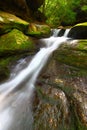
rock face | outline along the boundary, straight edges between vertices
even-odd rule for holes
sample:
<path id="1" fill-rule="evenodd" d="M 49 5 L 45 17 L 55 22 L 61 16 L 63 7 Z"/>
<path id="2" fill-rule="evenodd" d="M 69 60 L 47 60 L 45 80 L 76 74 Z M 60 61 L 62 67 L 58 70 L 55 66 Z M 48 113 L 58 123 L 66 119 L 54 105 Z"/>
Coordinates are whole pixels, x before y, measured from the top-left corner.
<path id="1" fill-rule="evenodd" d="M 1 0 L 0 3 L 0 10 L 14 14 L 20 17 L 21 18 L 29 20 L 30 18 L 30 10 L 28 8 L 25 0 L 11 0 L 7 1 L 9 0 L 4 0 L 4 3 L 3 0 Z M 26 15 L 25 16 L 25 14 L 26 14 Z"/>
<path id="2" fill-rule="evenodd" d="M 3 0 L 0 0 L 0 10 L 14 14 L 19 17 L 25 20 L 31 21 L 34 17 L 33 14 L 34 16 L 33 12 L 36 12 L 41 5 L 43 4 L 44 0 L 11 0 L 7 1 L 9 0 L 4 0 L 4 3 Z"/>
<path id="3" fill-rule="evenodd" d="M 46 129 L 47 130 L 49 129 L 54 130 L 86 130 L 87 128 L 87 86 L 87 74 L 86 72 L 86 76 L 82 75 L 79 75 L 80 71 L 80 69 L 76 69 L 75 67 L 72 67 L 62 63 L 58 63 L 58 61 L 53 58 L 55 58 L 55 54 L 54 54 L 50 61 L 50 62 L 43 74 L 40 76 L 39 81 L 37 84 L 35 102 L 35 113 L 34 118 L 35 120 L 34 129 L 37 130 L 37 129 L 42 130 Z"/>
<path id="4" fill-rule="evenodd" d="M 84 23 L 75 25 L 70 31 L 68 35 L 68 37 L 70 37 L 74 39 L 87 39 L 87 22 Z"/>
<path id="5" fill-rule="evenodd" d="M 38 8 L 43 4 L 44 0 L 26 0 L 26 2 L 28 6 L 33 12 L 37 11 Z"/>

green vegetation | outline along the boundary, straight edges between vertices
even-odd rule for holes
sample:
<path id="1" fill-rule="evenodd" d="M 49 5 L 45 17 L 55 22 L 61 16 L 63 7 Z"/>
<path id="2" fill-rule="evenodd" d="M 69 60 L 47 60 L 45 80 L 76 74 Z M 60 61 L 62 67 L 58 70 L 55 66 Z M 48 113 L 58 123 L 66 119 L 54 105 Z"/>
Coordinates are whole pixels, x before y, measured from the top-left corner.
<path id="1" fill-rule="evenodd" d="M 47 18 L 47 23 L 48 23 L 54 26 L 57 26 L 62 24 L 63 25 L 70 25 L 80 22 L 86 21 L 87 19 L 87 1 L 85 0 L 45 0 L 44 4 L 43 5 L 40 9 L 45 15 Z"/>

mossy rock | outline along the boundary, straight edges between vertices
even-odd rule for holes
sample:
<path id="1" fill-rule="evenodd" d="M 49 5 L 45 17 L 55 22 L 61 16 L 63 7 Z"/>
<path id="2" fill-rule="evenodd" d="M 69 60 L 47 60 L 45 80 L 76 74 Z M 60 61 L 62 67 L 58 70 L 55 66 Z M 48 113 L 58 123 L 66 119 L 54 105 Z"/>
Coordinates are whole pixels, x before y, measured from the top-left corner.
<path id="1" fill-rule="evenodd" d="M 78 24 L 71 28 L 70 33 L 69 31 L 68 37 L 70 37 L 74 39 L 87 39 L 87 22 L 82 23 Z"/>
<path id="2" fill-rule="evenodd" d="M 20 30 L 24 32 L 26 31 L 29 25 L 29 23 L 17 17 L 16 16 L 9 13 L 4 12 L 0 11 L 0 34 L 3 34 L 9 32 L 13 29 L 15 28 Z"/>
<path id="3" fill-rule="evenodd" d="M 86 70 L 87 68 L 87 40 L 80 40 L 76 43 L 71 45 L 72 44 L 67 44 L 67 43 L 60 46 L 60 48 L 56 51 L 54 57 L 55 55 L 55 59 L 59 62 L 72 66 L 77 67 L 77 68 Z"/>
<path id="4" fill-rule="evenodd" d="M 0 39 L 0 56 L 4 56 L 3 57 L 8 55 L 11 54 L 9 55 L 22 53 L 26 51 L 30 52 L 28 51 L 33 51 L 35 49 L 35 45 L 32 39 L 29 37 L 25 35 L 20 31 L 16 29 L 13 29 L 12 31 L 8 33 L 1 36 Z"/>
<path id="5" fill-rule="evenodd" d="M 32 22 L 29 26 L 29 28 L 27 32 L 26 33 L 27 35 L 31 35 L 31 36 L 39 38 L 43 37 L 47 37 L 50 36 L 51 32 L 51 30 L 49 26 L 47 25 L 41 25 L 33 23 Z"/>

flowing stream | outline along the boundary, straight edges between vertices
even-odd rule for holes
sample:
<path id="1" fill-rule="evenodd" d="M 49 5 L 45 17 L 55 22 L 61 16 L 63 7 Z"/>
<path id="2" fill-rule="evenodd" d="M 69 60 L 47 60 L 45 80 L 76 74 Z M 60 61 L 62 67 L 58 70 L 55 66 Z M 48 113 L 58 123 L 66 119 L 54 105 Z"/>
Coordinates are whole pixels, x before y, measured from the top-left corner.
<path id="1" fill-rule="evenodd" d="M 60 45 L 60 44 L 64 44 L 64 42 L 66 42 L 68 38 L 64 36 L 60 37 L 54 37 L 57 35 L 55 34 L 49 38 L 43 39 L 40 40 L 44 42 L 44 47 L 39 50 L 39 51 L 28 64 L 24 69 L 18 72 L 18 74 L 4 83 L 2 84 L 0 84 L 0 130 L 31 130 L 32 128 L 33 119 L 32 108 L 32 103 L 33 95 L 35 88 L 35 83 L 40 72 L 46 63 L 49 57 L 51 56 L 52 52 L 56 50 Z M 14 76 L 15 74 L 17 72 L 14 72 Z M 57 33 L 59 32 L 58 30 Z M 24 63 L 23 60 L 22 62 Z M 20 69 L 20 66 L 19 67 Z"/>

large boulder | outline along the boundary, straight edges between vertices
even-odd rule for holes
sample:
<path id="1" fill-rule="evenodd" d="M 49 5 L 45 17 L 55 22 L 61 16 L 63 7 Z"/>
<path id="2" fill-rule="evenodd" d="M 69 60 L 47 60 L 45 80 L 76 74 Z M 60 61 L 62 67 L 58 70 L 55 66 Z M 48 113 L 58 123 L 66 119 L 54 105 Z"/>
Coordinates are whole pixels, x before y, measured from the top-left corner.
<path id="1" fill-rule="evenodd" d="M 59 62 L 64 63 L 68 65 L 70 65 L 74 67 L 81 68 L 86 70 L 87 68 L 87 59 L 86 61 L 87 57 L 87 40 L 81 40 L 72 42 L 70 43 L 72 44 L 68 43 L 64 44 L 59 47 L 59 48 L 55 53 L 55 59 Z"/>
<path id="2" fill-rule="evenodd" d="M 16 29 L 13 29 L 12 31 L 8 33 L 1 36 L 0 39 L 0 56 L 7 56 L 7 53 L 9 55 L 10 54 L 14 54 L 12 53 L 16 54 L 17 51 L 17 54 L 24 51 L 32 51 L 33 48 L 34 50 L 34 44 L 33 40 L 29 37 L 25 35 L 20 31 Z"/>
<path id="3" fill-rule="evenodd" d="M 70 33 L 69 31 L 68 37 L 70 37 L 74 39 L 87 39 L 87 22 L 83 23 L 78 24 L 71 28 Z"/>
<path id="4" fill-rule="evenodd" d="M 26 31 L 29 25 L 29 23 L 17 17 L 16 16 L 9 13 L 4 12 L 0 11 L 0 34 L 3 34 L 8 32 L 15 28 L 20 30 L 24 32 Z"/>

